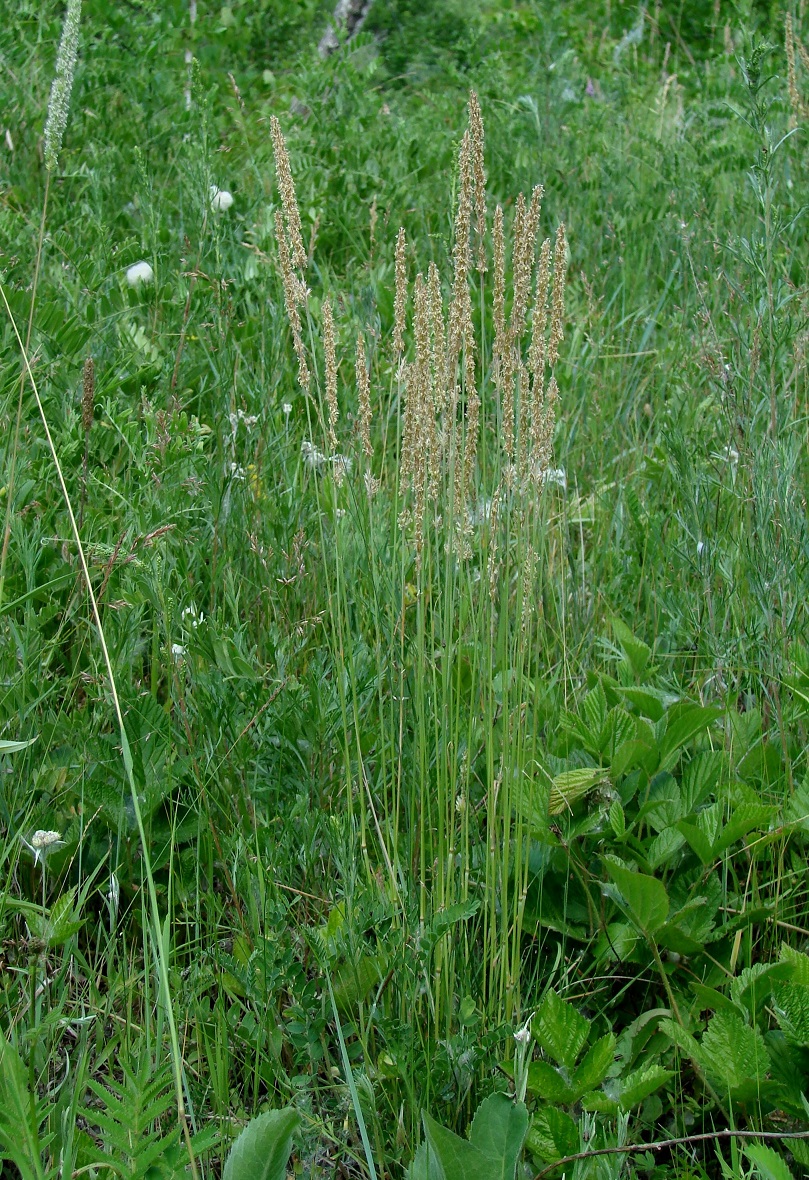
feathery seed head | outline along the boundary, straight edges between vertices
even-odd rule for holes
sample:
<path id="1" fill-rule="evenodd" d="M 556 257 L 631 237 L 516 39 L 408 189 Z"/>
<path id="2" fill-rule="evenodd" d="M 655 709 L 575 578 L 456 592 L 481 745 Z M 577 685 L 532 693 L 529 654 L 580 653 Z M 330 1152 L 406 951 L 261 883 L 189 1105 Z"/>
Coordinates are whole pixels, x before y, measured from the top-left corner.
<path id="1" fill-rule="evenodd" d="M 326 298 L 323 303 L 322 309 L 325 367 L 325 396 L 327 405 L 329 445 L 334 453 L 337 447 L 336 426 L 339 414 L 337 399 L 337 369 L 333 314 L 330 300 Z"/>
<path id="2" fill-rule="evenodd" d="M 310 384 L 310 374 L 306 358 L 302 337 L 302 328 L 298 306 L 306 292 L 294 272 L 282 215 L 280 210 L 276 210 L 274 218 L 285 306 L 293 337 L 293 343 L 298 361 L 298 372 L 299 382 L 304 392 L 308 392 Z"/>
<path id="3" fill-rule="evenodd" d="M 92 356 L 88 356 L 85 361 L 83 369 L 82 423 L 85 434 L 89 434 L 93 424 L 94 402 L 94 362 Z"/>
<path id="4" fill-rule="evenodd" d="M 564 223 L 560 223 L 557 231 L 554 254 L 554 273 L 551 318 L 551 324 L 548 357 L 551 367 L 556 364 L 558 357 L 558 348 L 564 337 L 564 301 L 567 260 L 567 248 L 565 228 Z"/>
<path id="5" fill-rule="evenodd" d="M 484 128 L 481 110 L 476 92 L 471 90 L 468 106 L 469 126 L 471 139 L 472 161 L 475 195 L 476 226 L 478 247 L 477 268 L 481 274 L 487 270 L 485 245 L 486 229 L 486 178 L 484 158 Z"/>
<path id="6" fill-rule="evenodd" d="M 404 348 L 404 334 L 406 322 L 407 294 L 406 241 L 405 228 L 400 227 L 397 237 L 395 256 L 395 285 L 393 346 L 394 354 L 397 358 L 401 356 Z"/>
<path id="7" fill-rule="evenodd" d="M 67 4 L 56 62 L 55 76 L 51 88 L 44 134 L 44 160 L 49 172 L 55 171 L 67 122 L 78 48 L 81 8 L 81 0 L 67 0 Z"/>
<path id="8" fill-rule="evenodd" d="M 362 333 L 358 333 L 356 351 L 355 372 L 358 390 L 358 417 L 359 433 L 364 453 L 368 459 L 373 458 L 373 449 L 370 436 L 370 431 L 372 416 L 370 397 L 370 382 L 367 364 L 364 338 Z"/>
<path id="9" fill-rule="evenodd" d="M 285 140 L 277 117 L 273 116 L 270 122 L 270 128 L 279 189 L 289 239 L 292 262 L 302 271 L 306 269 L 307 261 L 307 254 L 303 246 L 301 221 L 297 203 L 295 188 L 289 161 Z"/>

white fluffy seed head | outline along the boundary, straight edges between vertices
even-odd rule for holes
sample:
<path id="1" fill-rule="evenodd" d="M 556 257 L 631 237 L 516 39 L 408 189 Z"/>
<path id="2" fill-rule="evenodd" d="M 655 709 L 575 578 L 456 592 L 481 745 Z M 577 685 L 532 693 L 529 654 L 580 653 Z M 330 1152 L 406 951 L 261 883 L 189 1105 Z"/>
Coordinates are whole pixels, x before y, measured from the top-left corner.
<path id="1" fill-rule="evenodd" d="M 220 189 L 214 185 L 210 185 L 210 198 L 211 208 L 216 212 L 227 212 L 232 206 L 234 202 L 234 198 L 229 191 Z"/>
<path id="2" fill-rule="evenodd" d="M 130 287 L 136 288 L 144 284 L 151 284 L 154 279 L 154 273 L 153 269 L 149 263 L 142 260 L 129 267 L 126 272 L 126 281 Z"/>

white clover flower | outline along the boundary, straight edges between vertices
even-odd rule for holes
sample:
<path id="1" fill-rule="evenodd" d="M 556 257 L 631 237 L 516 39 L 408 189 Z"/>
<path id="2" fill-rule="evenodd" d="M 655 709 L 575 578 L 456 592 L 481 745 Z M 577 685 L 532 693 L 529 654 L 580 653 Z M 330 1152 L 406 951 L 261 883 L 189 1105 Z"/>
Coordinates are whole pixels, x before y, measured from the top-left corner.
<path id="1" fill-rule="evenodd" d="M 186 648 L 182 645 L 174 642 L 171 647 L 171 654 L 174 659 L 178 661 L 182 660 L 186 653 Z"/>
<path id="2" fill-rule="evenodd" d="M 284 402 L 282 405 L 282 411 L 286 419 L 288 419 L 292 411 L 292 405 L 288 402 Z"/>
<path id="3" fill-rule="evenodd" d="M 147 285 L 152 283 L 154 279 L 154 272 L 152 266 L 147 262 L 142 260 L 129 267 L 126 272 L 126 281 L 130 287 L 136 288 L 142 285 Z"/>
<path id="4" fill-rule="evenodd" d="M 210 198 L 211 208 L 216 212 L 227 212 L 232 206 L 234 202 L 233 196 L 229 191 L 220 189 L 215 185 L 210 185 Z"/>
<path id="5" fill-rule="evenodd" d="M 35 864 L 45 861 L 49 853 L 64 845 L 62 837 L 59 832 L 47 830 L 36 830 L 29 841 L 22 837 L 22 841 L 33 854 Z"/>

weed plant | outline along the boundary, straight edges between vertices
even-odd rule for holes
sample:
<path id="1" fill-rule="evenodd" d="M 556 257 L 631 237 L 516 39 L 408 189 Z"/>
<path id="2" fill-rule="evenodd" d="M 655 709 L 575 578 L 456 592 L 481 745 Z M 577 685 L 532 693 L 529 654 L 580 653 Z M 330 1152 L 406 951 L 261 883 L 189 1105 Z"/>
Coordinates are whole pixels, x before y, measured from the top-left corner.
<path id="1" fill-rule="evenodd" d="M 18 5 L 2 24 L 0 495 L 3 538 L 0 577 L 0 930 L 0 1154 L 9 1177 L 221 1175 L 238 1131 L 262 1110 L 226 1166 L 227 1179 L 256 1150 L 283 1176 L 292 1140 L 296 1175 L 443 1177 L 506 1175 L 777 1177 L 805 1173 L 809 1066 L 807 480 L 805 187 L 809 25 L 804 6 L 682 5 L 440 3 L 433 26 L 418 5 L 380 1 L 362 35 L 324 63 L 315 51 L 330 4 L 120 5 L 85 4 L 69 110 L 57 144 L 50 101 L 64 12 L 59 4 Z"/>

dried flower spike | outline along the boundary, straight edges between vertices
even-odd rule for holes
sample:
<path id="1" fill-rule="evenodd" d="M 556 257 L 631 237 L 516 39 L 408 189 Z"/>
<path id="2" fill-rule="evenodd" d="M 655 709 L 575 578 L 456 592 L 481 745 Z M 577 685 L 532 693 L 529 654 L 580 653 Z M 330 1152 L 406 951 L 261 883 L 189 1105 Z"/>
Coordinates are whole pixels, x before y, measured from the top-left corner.
<path id="1" fill-rule="evenodd" d="M 485 245 L 486 227 L 486 177 L 484 159 L 484 129 L 482 115 L 477 95 L 473 90 L 469 97 L 468 111 L 472 153 L 472 162 L 475 191 L 475 206 L 478 249 L 477 268 L 481 274 L 487 270 Z"/>
<path id="2" fill-rule="evenodd" d="M 365 345 L 362 333 L 358 333 L 357 340 L 355 370 L 358 392 L 358 418 L 359 434 L 365 456 L 369 459 L 373 457 L 373 449 L 370 436 L 370 431 L 372 416 L 370 397 L 370 384 L 366 358 Z"/>
<path id="3" fill-rule="evenodd" d="M 328 424 L 329 446 L 333 453 L 337 449 L 336 426 L 339 415 L 337 399 L 337 369 L 333 314 L 330 301 L 326 298 L 323 303 L 323 327 L 325 370 L 325 393 L 328 416 Z"/>
<path id="4" fill-rule="evenodd" d="M 395 288 L 393 349 L 396 357 L 401 356 L 404 348 L 404 335 L 406 319 L 407 295 L 406 244 L 405 229 L 401 226 L 398 232 L 395 255 Z"/>
<path id="5" fill-rule="evenodd" d="M 81 0 L 68 0 L 57 58 L 55 74 L 51 89 L 44 135 L 44 160 L 49 172 L 55 171 L 67 122 L 77 56 L 81 9 Z"/>
<path id="6" fill-rule="evenodd" d="M 301 221 L 297 203 L 295 188 L 284 138 L 278 119 L 273 115 L 270 123 L 271 135 L 279 188 L 289 240 L 291 255 L 294 265 L 303 271 L 307 264 L 307 254 L 303 246 Z"/>
<path id="7" fill-rule="evenodd" d="M 85 361 L 83 369 L 82 423 L 85 434 L 89 434 L 93 424 L 94 402 L 94 362 L 92 356 L 88 356 Z"/>

